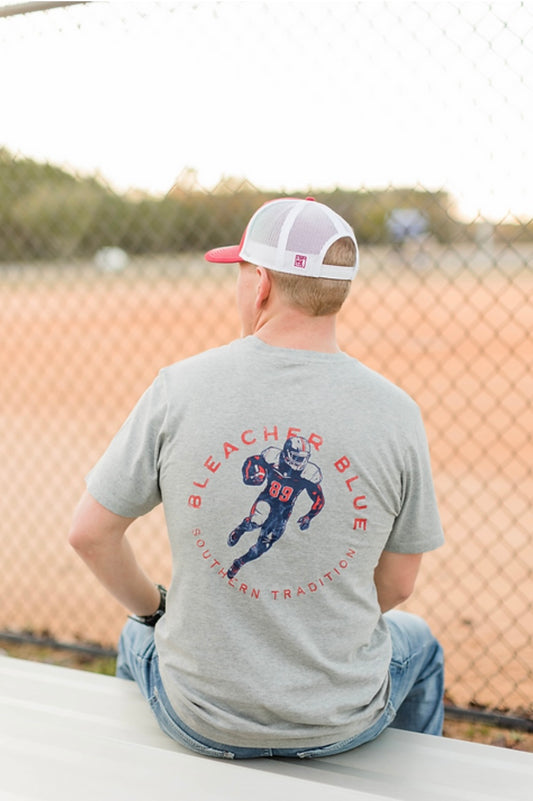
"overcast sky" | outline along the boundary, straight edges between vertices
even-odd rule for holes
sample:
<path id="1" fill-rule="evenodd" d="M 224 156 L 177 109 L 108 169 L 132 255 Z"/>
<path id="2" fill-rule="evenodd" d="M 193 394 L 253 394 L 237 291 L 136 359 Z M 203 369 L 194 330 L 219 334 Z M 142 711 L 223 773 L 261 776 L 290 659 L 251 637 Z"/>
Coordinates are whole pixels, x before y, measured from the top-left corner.
<path id="1" fill-rule="evenodd" d="M 182 170 L 195 167 L 203 186 L 210 188 L 224 175 L 244 176 L 258 186 L 284 191 L 338 186 L 350 188 L 416 185 L 450 191 L 467 218 L 480 214 L 500 219 L 508 212 L 533 217 L 533 2 L 389 2 L 249 2 L 96 2 L 0 19 L 0 144 L 19 154 L 47 160 L 85 172 L 98 172 L 118 189 L 137 187 L 159 194 L 168 191 Z"/>

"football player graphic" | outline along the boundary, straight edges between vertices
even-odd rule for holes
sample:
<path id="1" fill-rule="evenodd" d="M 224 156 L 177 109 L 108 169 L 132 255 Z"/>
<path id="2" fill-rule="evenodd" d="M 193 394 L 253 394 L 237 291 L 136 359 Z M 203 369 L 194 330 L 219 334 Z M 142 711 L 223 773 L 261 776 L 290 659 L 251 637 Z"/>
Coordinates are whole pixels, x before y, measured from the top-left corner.
<path id="1" fill-rule="evenodd" d="M 236 545 L 244 534 L 259 529 L 259 535 L 257 541 L 245 554 L 234 560 L 226 575 L 232 580 L 244 564 L 258 558 L 272 547 L 282 536 L 297 499 L 302 491 L 306 490 L 312 502 L 310 509 L 297 522 L 301 531 L 308 530 L 312 519 L 324 508 L 324 496 L 320 485 L 322 474 L 318 466 L 310 462 L 311 448 L 309 441 L 303 437 L 295 436 L 287 439 L 282 449 L 275 447 L 269 447 L 260 454 L 253 455 L 246 459 L 242 468 L 243 482 L 248 485 L 259 486 L 267 482 L 252 507 L 248 516 L 229 534 L 228 545 L 232 547 Z"/>

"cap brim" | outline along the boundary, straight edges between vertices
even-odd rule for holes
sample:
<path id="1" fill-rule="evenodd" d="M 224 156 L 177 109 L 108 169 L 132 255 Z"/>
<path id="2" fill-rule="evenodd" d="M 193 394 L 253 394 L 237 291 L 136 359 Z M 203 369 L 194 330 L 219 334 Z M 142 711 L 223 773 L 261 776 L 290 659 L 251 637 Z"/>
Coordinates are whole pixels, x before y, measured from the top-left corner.
<path id="1" fill-rule="evenodd" d="M 207 252 L 204 257 L 207 261 L 215 263 L 237 263 L 242 261 L 240 255 L 241 245 L 235 245 L 233 246 L 222 247 L 213 249 Z"/>

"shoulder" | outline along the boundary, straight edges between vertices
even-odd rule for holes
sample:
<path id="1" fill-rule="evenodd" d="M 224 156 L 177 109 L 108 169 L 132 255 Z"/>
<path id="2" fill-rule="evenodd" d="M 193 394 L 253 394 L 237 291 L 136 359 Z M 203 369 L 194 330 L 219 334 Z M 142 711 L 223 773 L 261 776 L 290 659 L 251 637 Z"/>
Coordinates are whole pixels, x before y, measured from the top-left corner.
<path id="1" fill-rule="evenodd" d="M 418 425 L 420 414 L 419 406 L 406 390 L 380 373 L 366 366 L 354 359 L 348 373 L 349 377 L 347 382 L 352 397 L 357 399 L 357 407 L 369 412 L 374 421 L 379 419 L 390 424 L 404 426 Z"/>
<path id="2" fill-rule="evenodd" d="M 350 373 L 352 379 L 358 383 L 364 391 L 388 401 L 408 405 L 416 405 L 414 401 L 406 390 L 386 377 L 382 374 L 354 359 L 353 358 Z"/>
<path id="3" fill-rule="evenodd" d="M 185 372 L 190 372 L 208 366 L 212 366 L 232 361 L 239 357 L 238 355 L 240 340 L 235 341 L 215 348 L 211 348 L 180 360 L 163 368 L 162 372 L 166 373 L 169 377 Z"/>
<path id="4" fill-rule="evenodd" d="M 271 446 L 262 451 L 261 455 L 265 462 L 272 465 L 276 464 L 278 461 L 281 453 L 281 449 L 277 447 Z"/>
<path id="5" fill-rule="evenodd" d="M 160 372 L 163 381 L 171 391 L 195 390 L 199 388 L 203 389 L 207 386 L 223 385 L 227 383 L 227 377 L 233 374 L 238 367 L 240 358 L 239 357 L 238 340 L 229 344 L 203 351 L 164 367 Z"/>
<path id="6" fill-rule="evenodd" d="M 316 464 L 312 463 L 308 463 L 305 467 L 301 474 L 303 479 L 313 484 L 319 484 L 322 480 L 322 473 L 320 469 Z"/>

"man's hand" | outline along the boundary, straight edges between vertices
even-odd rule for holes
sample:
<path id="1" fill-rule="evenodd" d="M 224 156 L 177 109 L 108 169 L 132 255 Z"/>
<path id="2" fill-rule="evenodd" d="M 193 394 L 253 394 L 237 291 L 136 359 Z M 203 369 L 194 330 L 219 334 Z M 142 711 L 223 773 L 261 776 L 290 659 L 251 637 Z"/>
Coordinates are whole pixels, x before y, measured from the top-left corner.
<path id="1" fill-rule="evenodd" d="M 311 518 L 309 514 L 306 514 L 298 519 L 297 523 L 302 531 L 306 530 L 310 527 Z"/>

